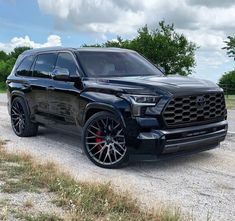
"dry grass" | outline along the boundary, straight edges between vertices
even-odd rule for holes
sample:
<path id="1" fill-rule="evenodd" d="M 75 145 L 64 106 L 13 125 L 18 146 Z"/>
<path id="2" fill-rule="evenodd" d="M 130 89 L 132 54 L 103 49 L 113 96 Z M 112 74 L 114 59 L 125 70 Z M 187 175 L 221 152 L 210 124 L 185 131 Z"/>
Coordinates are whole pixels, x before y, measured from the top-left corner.
<path id="1" fill-rule="evenodd" d="M 67 173 L 58 170 L 56 166 L 52 163 L 42 164 L 36 163 L 29 155 L 19 155 L 6 152 L 4 148 L 4 142 L 0 140 L 0 170 L 6 172 L 4 176 L 0 178 L 5 182 L 1 187 L 3 192 L 12 193 L 23 191 L 33 192 L 45 189 L 49 192 L 53 192 L 58 198 L 53 202 L 59 207 L 62 207 L 67 213 L 65 220 L 88 220 L 96 220 L 100 221 L 105 220 L 146 221 L 174 221 L 183 220 L 179 210 L 167 210 L 149 211 L 147 212 L 141 209 L 133 199 L 128 194 L 118 194 L 113 191 L 109 184 L 102 184 L 82 182 L 77 182 Z M 25 220 L 64 220 L 60 218 L 49 214 L 42 214 L 39 216 L 32 218 L 32 216 L 27 214 L 18 213 L 17 215 Z M 31 207 L 32 205 L 29 201 L 25 207 Z"/>
<path id="2" fill-rule="evenodd" d="M 229 109 L 234 109 L 235 107 L 235 95 L 227 95 L 229 96 L 225 96 L 226 102 L 226 107 Z"/>
<path id="3" fill-rule="evenodd" d="M 27 200 L 24 204 L 23 206 L 26 208 L 32 208 L 33 206 L 33 202 L 31 200 Z"/>

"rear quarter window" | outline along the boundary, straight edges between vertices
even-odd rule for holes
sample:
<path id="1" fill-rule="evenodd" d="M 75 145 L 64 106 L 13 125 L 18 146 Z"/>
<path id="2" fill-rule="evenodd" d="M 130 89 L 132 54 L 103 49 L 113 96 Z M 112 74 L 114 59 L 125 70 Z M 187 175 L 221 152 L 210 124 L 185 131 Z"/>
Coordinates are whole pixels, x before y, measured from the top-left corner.
<path id="1" fill-rule="evenodd" d="M 32 73 L 31 68 L 34 60 L 34 56 L 28 56 L 26 57 L 25 57 L 18 67 L 16 71 L 16 74 L 20 76 L 32 76 Z"/>

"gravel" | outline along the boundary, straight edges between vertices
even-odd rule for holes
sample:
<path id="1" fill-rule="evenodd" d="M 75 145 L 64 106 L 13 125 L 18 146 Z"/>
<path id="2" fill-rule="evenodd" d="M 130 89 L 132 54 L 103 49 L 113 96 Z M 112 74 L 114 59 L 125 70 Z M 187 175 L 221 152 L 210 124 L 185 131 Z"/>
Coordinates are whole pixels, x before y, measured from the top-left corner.
<path id="1" fill-rule="evenodd" d="M 190 156 L 158 162 L 145 162 L 131 163 L 128 167 L 117 170 L 108 170 L 100 168 L 92 164 L 82 153 L 79 137 L 76 137 L 49 129 L 44 128 L 40 128 L 38 137 L 28 138 L 19 138 L 13 132 L 10 125 L 10 121 L 6 107 L 0 100 L 0 138 L 8 140 L 7 147 L 9 151 L 16 152 L 26 152 L 30 154 L 40 161 L 52 161 L 58 164 L 58 166 L 67 171 L 77 179 L 83 181 L 110 182 L 117 191 L 128 191 L 136 198 L 141 205 L 147 208 L 158 207 L 162 205 L 180 207 L 184 213 L 189 214 L 194 216 L 195 220 L 208 220 L 208 216 L 212 220 L 233 220 L 235 216 L 234 201 L 235 203 L 235 117 L 235 111 L 229 111 L 229 130 L 232 132 L 228 134 L 226 141 L 222 143 L 220 148 Z M 0 99 L 4 96 L 0 95 Z"/>
<path id="2" fill-rule="evenodd" d="M 233 134 L 235 134 L 235 110 L 229 110 L 228 113 L 229 127 L 230 128 L 228 128 L 230 133 Z"/>
<path id="3" fill-rule="evenodd" d="M 29 192 L 21 192 L 17 193 L 0 193 L 0 197 L 4 202 L 4 200 L 8 201 L 9 204 L 13 206 L 10 207 L 20 208 L 26 204 L 28 202 L 32 203 L 32 207 L 30 211 L 29 209 L 28 212 L 35 215 L 40 213 L 49 214 L 56 214 L 60 216 L 62 216 L 64 212 L 64 210 L 63 210 L 52 203 L 52 201 L 57 199 L 57 198 L 54 194 L 46 192 L 39 193 Z"/>
<path id="4" fill-rule="evenodd" d="M 5 93 L 0 93 L 0 105 L 5 105 L 7 102 L 7 97 Z"/>
<path id="5" fill-rule="evenodd" d="M 46 192 L 37 193 L 31 192 L 8 193 L 1 193 L 0 191 L 0 201 L 3 205 L 0 206 L 0 217 L 4 214 L 4 210 L 9 212 L 5 212 L 5 215 L 3 220 L 9 220 L 13 221 L 22 220 L 15 217 L 17 216 L 13 214 L 15 210 L 18 213 L 26 214 L 30 215 L 34 217 L 38 216 L 41 214 L 45 214 L 56 215 L 59 217 L 64 217 L 66 212 L 66 211 L 61 208 L 62 207 L 58 207 L 52 202 L 58 198 L 54 195 L 54 194 Z M 5 205 L 4 207 L 4 203 L 5 201 Z M 29 204 L 29 206 L 26 205 Z"/>

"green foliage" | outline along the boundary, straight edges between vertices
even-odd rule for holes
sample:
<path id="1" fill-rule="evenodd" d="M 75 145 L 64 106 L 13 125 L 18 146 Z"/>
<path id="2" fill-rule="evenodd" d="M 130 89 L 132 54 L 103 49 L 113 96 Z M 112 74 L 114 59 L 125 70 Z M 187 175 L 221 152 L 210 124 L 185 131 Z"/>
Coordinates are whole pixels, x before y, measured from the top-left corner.
<path id="1" fill-rule="evenodd" d="M 225 42 L 227 46 L 222 48 L 223 49 L 227 50 L 227 54 L 229 57 L 233 57 L 235 60 L 235 37 L 229 36 L 228 35 L 228 40 L 226 41 Z"/>
<path id="2" fill-rule="evenodd" d="M 5 61 L 0 61 L 0 82 L 4 82 L 5 81 L 7 77 L 10 73 L 15 63 L 16 59 L 12 57 L 10 57 Z"/>
<path id="3" fill-rule="evenodd" d="M 87 44 L 83 44 L 82 47 L 103 47 L 101 45 L 97 43 L 98 44 L 89 44 L 91 45 Z"/>
<path id="4" fill-rule="evenodd" d="M 219 82 L 219 86 L 222 87 L 227 95 L 229 94 L 234 95 L 235 93 L 235 70 L 228 72 L 223 75 L 220 79 Z M 227 55 L 230 57 L 234 58 L 235 61 L 235 37 L 229 36 L 227 38 L 227 41 L 225 41 L 226 45 L 227 46 L 222 48 L 222 49 L 227 50 Z"/>
<path id="5" fill-rule="evenodd" d="M 226 93 L 233 94 L 235 94 L 235 70 L 228 72 L 223 75 L 219 81 L 219 86 L 223 88 L 224 89 Z"/>
<path id="6" fill-rule="evenodd" d="M 4 93 L 6 90 L 6 86 L 5 82 L 0 82 L 0 93 Z"/>
<path id="7" fill-rule="evenodd" d="M 179 74 L 185 76 L 191 74 L 192 70 L 195 65 L 195 52 L 198 47 L 193 43 L 188 41 L 184 35 L 177 33 L 174 29 L 174 25 L 168 25 L 162 20 L 156 30 L 150 31 L 147 25 L 142 28 L 138 30 L 138 34 L 134 39 L 130 40 L 124 40 L 119 36 L 117 37 L 117 41 L 108 41 L 102 45 L 82 45 L 88 47 L 114 47 L 131 49 L 136 51 L 143 55 L 147 58 L 154 63 L 159 65 L 165 69 L 165 74 Z"/>
<path id="8" fill-rule="evenodd" d="M 0 61 L 6 61 L 8 58 L 7 52 L 6 54 L 4 51 L 0 51 Z"/>
<path id="9" fill-rule="evenodd" d="M 17 59 L 19 55 L 25 51 L 31 49 L 28 47 L 18 47 L 14 49 L 9 55 L 9 56 L 14 58 Z"/>
<path id="10" fill-rule="evenodd" d="M 0 51 L 0 76 L 1 90 L 3 84 L 6 80 L 7 77 L 10 73 L 14 65 L 16 60 L 21 53 L 30 48 L 26 47 L 17 47 L 19 48 L 15 48 L 12 52 L 8 54 L 3 51 Z"/>
<path id="11" fill-rule="evenodd" d="M 3 51 L 0 51 L 0 83 L 5 82 L 7 77 L 10 73 L 14 65 L 16 60 L 20 54 L 26 50 L 31 49 L 27 47 L 16 47 L 12 52 L 8 54 Z"/>

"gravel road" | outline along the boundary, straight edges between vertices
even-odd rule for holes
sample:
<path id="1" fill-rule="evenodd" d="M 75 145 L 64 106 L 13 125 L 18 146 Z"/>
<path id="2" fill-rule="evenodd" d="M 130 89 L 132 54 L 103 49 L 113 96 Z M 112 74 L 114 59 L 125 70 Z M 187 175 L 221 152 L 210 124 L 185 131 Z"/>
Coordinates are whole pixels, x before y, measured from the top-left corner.
<path id="1" fill-rule="evenodd" d="M 161 205 L 161 204 L 181 207 L 183 212 L 187 214 L 193 214 L 196 220 L 208 220 L 208 216 L 212 220 L 235 220 L 235 209 L 234 205 L 235 201 L 235 111 L 229 111 L 229 130 L 232 132 L 228 134 L 226 141 L 222 143 L 220 148 L 191 156 L 169 160 L 162 162 L 143 162 L 133 163 L 126 168 L 115 170 L 107 170 L 96 167 L 82 154 L 80 147 L 80 141 L 79 137 L 75 137 L 47 129 L 40 128 L 38 137 L 28 138 L 20 138 L 14 135 L 11 129 L 9 117 L 7 113 L 5 95 L 0 94 L 0 139 L 9 140 L 7 147 L 9 151 L 18 152 L 26 152 L 38 159 L 44 161 L 53 161 L 76 178 L 80 180 L 104 182 L 110 182 L 115 187 L 117 191 L 129 191 L 144 206 L 149 208 Z"/>

